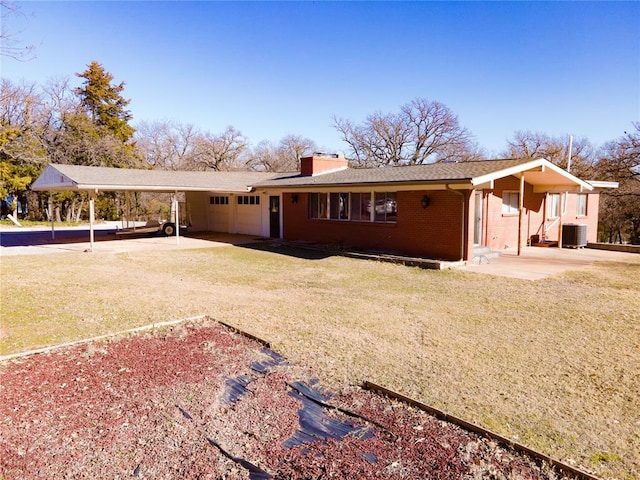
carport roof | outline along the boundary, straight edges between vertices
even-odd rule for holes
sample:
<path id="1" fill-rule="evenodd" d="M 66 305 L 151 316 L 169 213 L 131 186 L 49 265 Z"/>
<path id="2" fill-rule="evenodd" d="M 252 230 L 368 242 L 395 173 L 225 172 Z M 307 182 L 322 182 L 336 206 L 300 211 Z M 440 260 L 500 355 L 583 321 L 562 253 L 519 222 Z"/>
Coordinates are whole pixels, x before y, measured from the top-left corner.
<path id="1" fill-rule="evenodd" d="M 239 171 L 235 172 L 201 171 L 172 171 L 114 168 L 56 164 L 50 164 L 34 183 L 31 188 L 36 191 L 153 191 L 165 192 L 186 191 L 214 191 L 243 193 L 252 191 L 252 185 L 269 179 L 277 175 L 273 173 Z"/>

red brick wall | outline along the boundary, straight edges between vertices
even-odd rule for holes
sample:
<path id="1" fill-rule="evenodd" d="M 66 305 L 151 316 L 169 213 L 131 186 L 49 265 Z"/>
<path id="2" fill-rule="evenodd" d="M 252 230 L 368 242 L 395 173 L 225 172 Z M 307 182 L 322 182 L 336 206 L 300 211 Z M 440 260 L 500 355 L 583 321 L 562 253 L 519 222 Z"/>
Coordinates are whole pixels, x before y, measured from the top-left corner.
<path id="1" fill-rule="evenodd" d="M 397 193 L 398 216 L 396 223 L 357 222 L 349 221 L 309 219 L 308 210 L 309 195 L 305 193 L 297 193 L 297 203 L 292 203 L 290 194 L 283 194 L 283 236 L 285 240 L 340 245 L 347 248 L 393 252 L 411 256 L 449 260 L 459 260 L 461 249 L 461 218 L 462 196 L 446 191 L 413 191 Z M 426 208 L 422 208 L 421 201 L 425 194 L 430 197 L 430 205 Z M 465 246 L 469 242 L 465 238 Z"/>
<path id="2" fill-rule="evenodd" d="M 495 181 L 493 190 L 487 190 L 483 192 L 485 204 L 484 210 L 483 245 L 488 246 L 495 250 L 501 250 L 507 248 L 517 248 L 518 236 L 518 213 L 502 214 L 503 202 L 503 192 L 508 191 L 520 191 L 520 180 L 514 176 Z M 525 183 L 524 206 L 521 235 L 523 245 L 526 245 L 528 238 L 536 232 L 541 223 L 544 194 L 534 193 L 531 185 Z"/>
<path id="3" fill-rule="evenodd" d="M 588 242 L 597 242 L 599 198 L 599 193 L 587 193 L 587 216 L 577 216 L 577 206 L 578 198 L 577 194 L 570 193 L 567 198 L 567 207 L 562 219 L 563 224 L 582 224 L 587 225 L 586 229 Z M 554 239 L 557 240 L 557 229 L 554 229 Z"/>
<path id="4" fill-rule="evenodd" d="M 461 191 L 464 195 L 467 228 L 465 239 L 461 240 L 463 196 L 449 191 L 424 191 L 397 192 L 398 215 L 396 223 L 359 222 L 321 219 L 309 219 L 308 193 L 284 193 L 283 198 L 283 239 L 288 240 L 332 245 L 355 249 L 381 251 L 419 257 L 448 260 L 459 260 L 461 256 L 461 241 L 463 246 L 462 258 L 470 261 L 473 257 L 474 205 L 475 197 L 472 191 Z M 504 191 L 519 191 L 520 181 L 515 176 L 495 181 L 494 190 L 483 190 L 483 224 L 480 243 L 493 249 L 517 248 L 518 236 L 518 214 L 502 214 L 502 197 Z M 532 235 L 541 234 L 545 194 L 534 193 L 531 185 L 525 183 L 524 208 L 521 235 L 522 246 L 526 245 Z M 567 208 L 561 222 L 587 224 L 587 241 L 594 241 L 597 235 L 598 194 L 588 194 L 587 217 L 576 217 L 576 194 L 569 194 Z M 558 228 L 557 222 L 548 233 L 548 240 L 557 240 Z M 422 208 L 421 201 L 424 195 L 430 196 L 430 206 Z M 291 195 L 297 195 L 297 203 L 292 203 Z M 551 225 L 551 219 L 546 224 Z"/>
<path id="5" fill-rule="evenodd" d="M 502 214 L 502 197 L 504 191 L 519 191 L 519 179 L 511 177 L 495 181 L 494 190 L 484 190 L 483 195 L 485 204 L 484 209 L 483 241 L 485 245 L 497 250 L 508 248 L 517 248 L 518 232 L 518 214 Z M 532 235 L 541 235 L 544 221 L 544 203 L 546 195 L 542 193 L 534 193 L 531 185 L 525 183 L 524 208 L 522 223 L 522 245 L 526 245 Z M 587 216 L 581 217 L 576 216 L 577 202 L 577 194 L 570 192 L 567 196 L 567 204 L 565 212 L 562 217 L 562 224 L 572 223 L 587 224 L 587 239 L 590 243 L 597 238 L 597 218 L 599 199 L 599 194 L 589 193 L 587 201 Z M 554 219 L 547 217 L 547 240 L 557 241 L 560 221 L 553 223 Z"/>

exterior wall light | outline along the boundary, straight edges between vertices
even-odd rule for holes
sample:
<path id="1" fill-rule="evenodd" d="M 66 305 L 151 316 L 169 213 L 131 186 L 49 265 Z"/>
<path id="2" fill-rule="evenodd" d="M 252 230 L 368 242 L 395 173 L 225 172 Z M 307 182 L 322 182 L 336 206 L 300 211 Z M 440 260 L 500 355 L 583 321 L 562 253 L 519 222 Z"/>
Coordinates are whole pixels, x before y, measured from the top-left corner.
<path id="1" fill-rule="evenodd" d="M 430 205 L 430 197 L 426 195 L 424 195 L 421 201 L 422 208 L 425 209 Z"/>
<path id="2" fill-rule="evenodd" d="M 291 203 L 293 204 L 297 204 L 298 202 L 298 195 L 296 194 L 292 194 L 291 197 Z"/>

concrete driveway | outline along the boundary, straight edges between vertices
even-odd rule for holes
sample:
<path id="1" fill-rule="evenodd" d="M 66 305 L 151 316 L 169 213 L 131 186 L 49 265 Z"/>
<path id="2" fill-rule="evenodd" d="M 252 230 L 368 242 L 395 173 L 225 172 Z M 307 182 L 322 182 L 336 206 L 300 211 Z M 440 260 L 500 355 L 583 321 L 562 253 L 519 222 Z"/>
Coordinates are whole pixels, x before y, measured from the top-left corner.
<path id="1" fill-rule="evenodd" d="M 170 250 L 204 248 L 253 243 L 258 239 L 254 236 L 206 232 L 199 234 L 177 237 L 165 237 L 161 235 L 132 235 L 122 236 L 116 235 L 116 227 L 114 222 L 97 225 L 94 229 L 94 243 L 92 251 L 89 239 L 89 230 L 87 226 L 73 227 L 63 227 L 55 230 L 55 238 L 52 238 L 52 233 L 50 229 L 41 227 L 12 227 L 0 226 L 0 257 L 12 255 L 31 255 L 78 252 L 111 253 L 145 250 Z"/>

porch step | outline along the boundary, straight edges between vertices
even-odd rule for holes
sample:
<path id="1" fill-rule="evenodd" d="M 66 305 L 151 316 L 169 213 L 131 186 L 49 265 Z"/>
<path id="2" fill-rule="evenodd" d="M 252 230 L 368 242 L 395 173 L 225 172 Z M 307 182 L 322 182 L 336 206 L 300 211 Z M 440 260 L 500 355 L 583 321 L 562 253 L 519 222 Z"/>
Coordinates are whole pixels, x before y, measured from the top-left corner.
<path id="1" fill-rule="evenodd" d="M 502 256 L 502 252 L 492 250 L 490 247 L 475 247 L 473 253 L 473 260 L 479 264 L 484 260 L 488 263 L 491 263 L 489 259 L 496 258 Z"/>
<path id="2" fill-rule="evenodd" d="M 532 246 L 537 247 L 558 247 L 558 242 L 556 241 L 546 241 L 544 242 L 532 243 Z"/>

